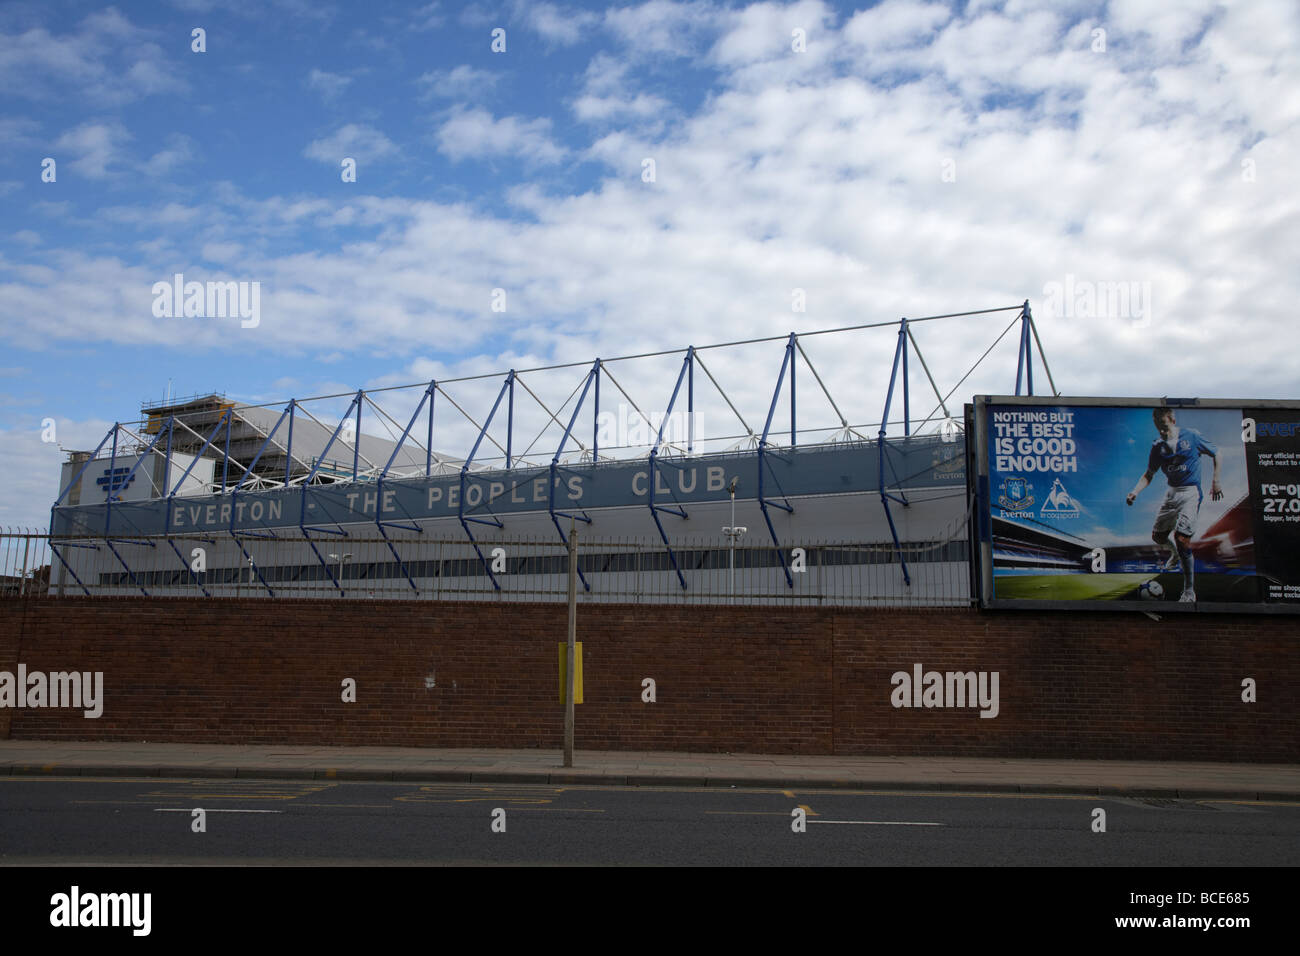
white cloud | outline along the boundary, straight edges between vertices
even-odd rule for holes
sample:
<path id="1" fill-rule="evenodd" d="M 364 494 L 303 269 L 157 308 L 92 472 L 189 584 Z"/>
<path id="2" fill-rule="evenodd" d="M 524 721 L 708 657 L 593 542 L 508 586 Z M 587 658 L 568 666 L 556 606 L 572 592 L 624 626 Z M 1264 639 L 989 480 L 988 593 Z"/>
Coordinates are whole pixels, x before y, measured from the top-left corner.
<path id="1" fill-rule="evenodd" d="M 573 108 L 576 115 L 584 121 L 605 121 L 625 116 L 636 118 L 645 118 L 661 116 L 670 105 L 662 97 L 641 93 L 629 99 L 614 97 L 600 97 L 587 94 L 580 96 L 574 101 Z"/>
<path id="2" fill-rule="evenodd" d="M 0 499 L 0 529 L 31 529 L 45 531 L 49 526 L 50 507 L 59 493 L 61 467 L 67 456 L 59 447 L 92 450 L 111 427 L 111 421 L 93 419 L 73 421 L 58 415 L 51 409 L 46 409 L 38 402 L 23 408 L 21 414 L 7 409 L 0 424 L 0 441 L 6 449 L 6 464 L 11 470 L 4 497 Z M 57 443 L 48 443 L 41 441 L 42 421 L 45 416 L 55 418 Z"/>
<path id="3" fill-rule="evenodd" d="M 210 262 L 226 262 L 238 259 L 243 252 L 243 248 L 239 243 L 229 242 L 215 243 L 204 243 L 201 252 L 203 259 Z"/>
<path id="4" fill-rule="evenodd" d="M 719 25 L 723 12 L 719 6 L 710 2 L 673 2 L 669 0 L 650 0 L 637 6 L 611 7 L 604 14 L 604 26 L 633 53 L 645 58 L 666 56 L 687 57 L 698 52 L 706 36 Z"/>
<path id="5" fill-rule="evenodd" d="M 168 144 L 166 148 L 154 154 L 144 165 L 144 170 L 148 175 L 156 177 L 165 175 L 177 167 L 193 159 L 193 139 L 183 134 L 171 134 L 168 138 Z"/>
<path id="6" fill-rule="evenodd" d="M 409 29 L 419 32 L 423 32 L 433 30 L 441 26 L 444 22 L 444 18 L 440 12 L 440 3 L 435 0 L 420 7 L 411 13 L 408 25 Z"/>
<path id="7" fill-rule="evenodd" d="M 113 172 L 109 167 L 122 161 L 121 144 L 130 139 L 130 135 L 120 123 L 84 123 L 62 134 L 54 144 L 54 159 L 59 160 L 61 152 L 70 153 L 73 158 L 66 163 L 76 173 L 91 179 L 104 179 Z"/>
<path id="8" fill-rule="evenodd" d="M 336 166 L 344 157 L 373 161 L 398 152 L 396 145 L 377 129 L 366 124 L 347 124 L 328 136 L 312 141 L 304 151 L 304 156 Z"/>
<path id="9" fill-rule="evenodd" d="M 481 69 L 465 64 L 461 64 L 450 70 L 439 70 L 426 72 L 416 80 L 423 87 L 422 98 L 436 97 L 464 102 L 478 99 L 490 93 L 502 77 L 498 71 Z"/>
<path id="10" fill-rule="evenodd" d="M 328 354 L 365 350 L 390 358 L 398 382 L 462 370 L 635 352 L 1031 301 L 1059 385 L 1071 393 L 1294 397 L 1293 355 L 1300 343 L 1293 316 L 1300 278 L 1289 265 L 1300 215 L 1292 158 L 1300 152 L 1300 40 L 1287 3 L 1221 11 L 1200 39 L 1196 27 L 1155 25 L 1148 41 L 1112 40 L 1105 55 L 1089 51 L 1090 24 L 1027 1 L 943 19 L 920 4 L 886 4 L 876 21 L 852 18 L 840 29 L 819 4 L 753 7 L 719 16 L 721 33 L 711 38 L 718 78 L 695 102 L 661 115 L 624 110 L 621 127 L 560 145 L 549 119 L 461 108 L 444 115 L 435 142 L 452 160 L 522 156 L 542 165 L 575 155 L 606 163 L 605 178 L 576 189 L 552 167 L 503 184 L 509 212 L 416 195 L 341 201 L 304 192 L 252 199 L 220 184 L 185 204 L 103 211 L 91 227 L 121 243 L 118 256 L 52 248 L 37 265 L 0 259 L 0 334 L 6 343 L 102 342 Z M 198 261 L 263 284 L 262 324 L 244 336 L 208 323 L 153 320 L 149 285 Z M 879 415 L 895 331 L 886 329 L 839 338 L 810 336 L 804 344 L 852 422 Z M 1111 316 L 1066 320 L 1045 310 L 1044 286 L 1072 275 L 1078 282 L 1149 281 L 1156 313 L 1144 330 Z M 918 325 L 914 333 L 940 386 L 953 386 L 1011 315 Z M 705 358 L 754 425 L 766 414 L 782 345 Z M 630 104 L 657 93 L 631 70 L 597 57 L 577 92 Z M 952 402 L 1013 387 L 1014 334 L 990 366 L 968 379 Z M 649 408 L 663 407 L 680 355 L 621 379 Z M 803 22 L 809 32 L 809 54 L 789 54 L 789 30 Z M 491 289 L 509 292 L 508 313 L 490 312 Z M 656 158 L 657 181 L 641 181 L 641 159 Z M 791 311 L 793 288 L 807 291 L 807 313 Z M 136 240 L 158 243 L 144 259 L 133 259 Z M 1258 161 L 1255 182 L 1241 177 L 1244 158 Z M 560 403 L 575 383 L 558 373 Z M 345 126 L 327 159 L 338 163 Z"/>
<path id="11" fill-rule="evenodd" d="M 308 74 L 306 82 L 307 86 L 321 95 L 322 99 L 328 102 L 338 97 L 352 82 L 352 78 L 341 74 L 330 73 L 314 67 Z"/>
<path id="12" fill-rule="evenodd" d="M 734 69 L 749 64 L 777 59 L 804 64 L 810 58 L 816 59 L 828 42 L 820 38 L 834 20 L 834 13 L 820 0 L 799 0 L 793 4 L 757 3 L 730 13 L 728 28 L 715 44 L 711 52 L 712 59 L 723 66 Z M 795 53 L 793 33 L 796 29 L 804 31 L 807 53 Z"/>
<path id="13" fill-rule="evenodd" d="M 529 28 L 551 43 L 565 46 L 575 44 L 589 37 L 591 30 L 599 21 L 599 16 L 592 12 L 539 0 L 516 0 L 513 7 L 514 16 Z"/>
<path id="14" fill-rule="evenodd" d="M 626 77 L 628 64 L 602 52 L 592 59 L 585 74 L 583 92 L 573 101 L 572 108 L 579 119 L 589 122 L 609 121 L 620 118 L 642 119 L 663 116 L 671 105 L 659 95 L 631 91 Z"/>
<path id="15" fill-rule="evenodd" d="M 13 34 L 0 33 L 0 84 L 10 96 L 46 100 L 72 95 L 102 104 L 121 105 L 151 94 L 183 91 L 189 87 L 158 43 L 159 33 L 134 26 L 115 7 L 87 15 L 72 31 L 56 34 L 40 27 Z"/>
<path id="16" fill-rule="evenodd" d="M 549 164 L 558 162 L 565 156 L 565 150 L 550 138 L 551 121 L 544 118 L 529 119 L 513 116 L 496 119 L 484 109 L 456 109 L 442 125 L 436 135 L 439 150 L 455 161 L 471 158 L 485 158 L 515 156 L 534 163 Z"/>
<path id="17" fill-rule="evenodd" d="M 952 18 L 950 7 L 940 3 L 916 2 L 912 0 L 886 0 L 878 5 L 855 14 L 843 28 L 844 38 L 872 53 L 914 46 L 933 38 L 933 33 Z"/>
<path id="18" fill-rule="evenodd" d="M 26 146 L 35 142 L 34 132 L 40 127 L 34 120 L 26 117 L 12 116 L 14 117 L 0 117 L 0 144 L 13 147 Z"/>
<path id="19" fill-rule="evenodd" d="M 470 3 L 463 7 L 457 21 L 463 26 L 474 28 L 480 28 L 497 22 L 500 18 L 493 8 L 477 3 Z"/>

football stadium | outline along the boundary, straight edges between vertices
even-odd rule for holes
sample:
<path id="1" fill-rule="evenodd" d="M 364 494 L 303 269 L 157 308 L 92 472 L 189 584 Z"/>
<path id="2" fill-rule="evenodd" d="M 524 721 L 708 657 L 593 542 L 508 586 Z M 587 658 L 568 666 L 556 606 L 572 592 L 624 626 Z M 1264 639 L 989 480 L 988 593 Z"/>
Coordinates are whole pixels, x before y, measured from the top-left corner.
<path id="1" fill-rule="evenodd" d="M 216 392 L 144 404 L 136 422 L 116 423 L 94 450 L 70 452 L 52 511 L 50 588 L 55 594 L 565 600 L 572 540 L 583 599 L 612 602 L 732 602 L 806 605 L 1067 606 L 1293 608 L 1300 602 L 1291 565 L 1292 499 L 1259 500 L 1250 488 L 1286 487 L 1294 457 L 1293 404 L 1185 399 L 1065 399 L 1056 390 L 1027 304 L 883 323 L 262 404 L 233 401 Z M 952 403 L 965 376 L 945 392 L 935 381 L 911 328 L 919 323 L 999 314 L 1011 320 L 980 360 L 1019 326 L 1014 396 Z M 889 384 L 878 416 L 838 404 L 804 342 L 896 326 L 892 365 L 880 363 Z M 714 373 L 714 349 L 764 346 L 777 373 L 765 408 L 741 410 Z M 626 387 L 632 361 L 660 359 L 665 410 L 647 413 Z M 571 387 L 566 398 L 541 398 L 534 386 L 544 373 L 561 374 Z M 809 427 L 807 406 L 819 403 L 839 426 Z M 913 415 L 913 377 L 924 383 L 929 415 Z M 1052 395 L 1033 395 L 1035 353 Z M 1259 443 L 1240 441 L 1242 422 L 1259 420 Z"/>
<path id="2" fill-rule="evenodd" d="M 1034 350 L 1047 368 L 1027 304 L 658 353 L 659 361 L 676 364 L 655 404 L 639 403 L 624 387 L 629 359 L 599 359 L 558 367 L 573 385 L 564 402 L 543 400 L 531 386 L 541 369 L 475 376 L 484 407 L 469 407 L 458 379 L 257 406 L 210 393 L 146 404 L 135 422 L 115 424 L 97 448 L 68 455 L 52 512 L 54 594 L 234 595 L 423 598 L 564 599 L 569 536 L 576 535 L 583 600 L 730 601 L 823 604 L 967 604 L 970 600 L 968 493 L 961 407 L 933 380 L 912 328 L 920 323 L 993 318 L 994 345 L 1021 336 L 1016 379 L 1032 389 Z M 810 356 L 819 335 L 846 336 L 865 329 L 897 330 L 878 365 L 889 385 L 883 409 L 841 408 Z M 764 347 L 776 374 L 766 408 L 738 408 L 713 371 L 714 348 Z M 838 427 L 806 429 L 799 402 L 830 411 Z M 922 419 L 911 408 L 917 393 L 935 410 Z"/>

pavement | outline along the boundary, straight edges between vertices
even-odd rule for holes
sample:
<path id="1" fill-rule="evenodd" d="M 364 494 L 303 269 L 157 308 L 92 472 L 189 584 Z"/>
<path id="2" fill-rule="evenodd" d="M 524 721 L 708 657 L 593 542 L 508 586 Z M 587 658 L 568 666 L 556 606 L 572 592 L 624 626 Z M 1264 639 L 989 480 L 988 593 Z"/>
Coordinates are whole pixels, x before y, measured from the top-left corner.
<path id="1" fill-rule="evenodd" d="M 488 783 L 583 784 L 643 786 L 739 787 L 1025 793 L 1300 802 L 1300 765 L 1191 762 L 863 756 L 818 756 L 577 750 L 572 768 L 563 768 L 560 750 L 516 749 L 451 749 L 0 740 L 0 776 L 193 777 Z"/>

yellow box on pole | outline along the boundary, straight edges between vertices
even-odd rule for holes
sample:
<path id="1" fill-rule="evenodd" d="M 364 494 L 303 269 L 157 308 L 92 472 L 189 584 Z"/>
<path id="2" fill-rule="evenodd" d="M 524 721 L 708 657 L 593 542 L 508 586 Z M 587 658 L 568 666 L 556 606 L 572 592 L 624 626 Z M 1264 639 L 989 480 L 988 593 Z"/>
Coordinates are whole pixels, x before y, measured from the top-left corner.
<path id="1" fill-rule="evenodd" d="M 583 704 L 583 685 L 582 642 L 575 642 L 575 669 L 574 682 L 575 686 L 574 699 L 575 704 Z M 562 705 L 565 700 L 565 694 L 567 671 L 567 642 L 560 642 L 559 647 L 559 698 Z"/>

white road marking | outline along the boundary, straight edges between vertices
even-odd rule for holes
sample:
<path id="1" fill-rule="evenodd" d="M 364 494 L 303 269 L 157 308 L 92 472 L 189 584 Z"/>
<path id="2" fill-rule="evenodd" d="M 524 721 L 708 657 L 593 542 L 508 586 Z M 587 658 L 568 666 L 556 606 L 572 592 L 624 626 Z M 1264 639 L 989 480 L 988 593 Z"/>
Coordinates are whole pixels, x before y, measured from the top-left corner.
<path id="1" fill-rule="evenodd" d="M 263 809 L 243 809 L 221 808 L 203 808 L 206 813 L 219 813 L 223 812 L 236 813 L 282 813 L 285 812 L 281 810 Z M 192 813 L 192 809 L 188 808 L 155 808 L 154 812 L 173 812 Z"/>

